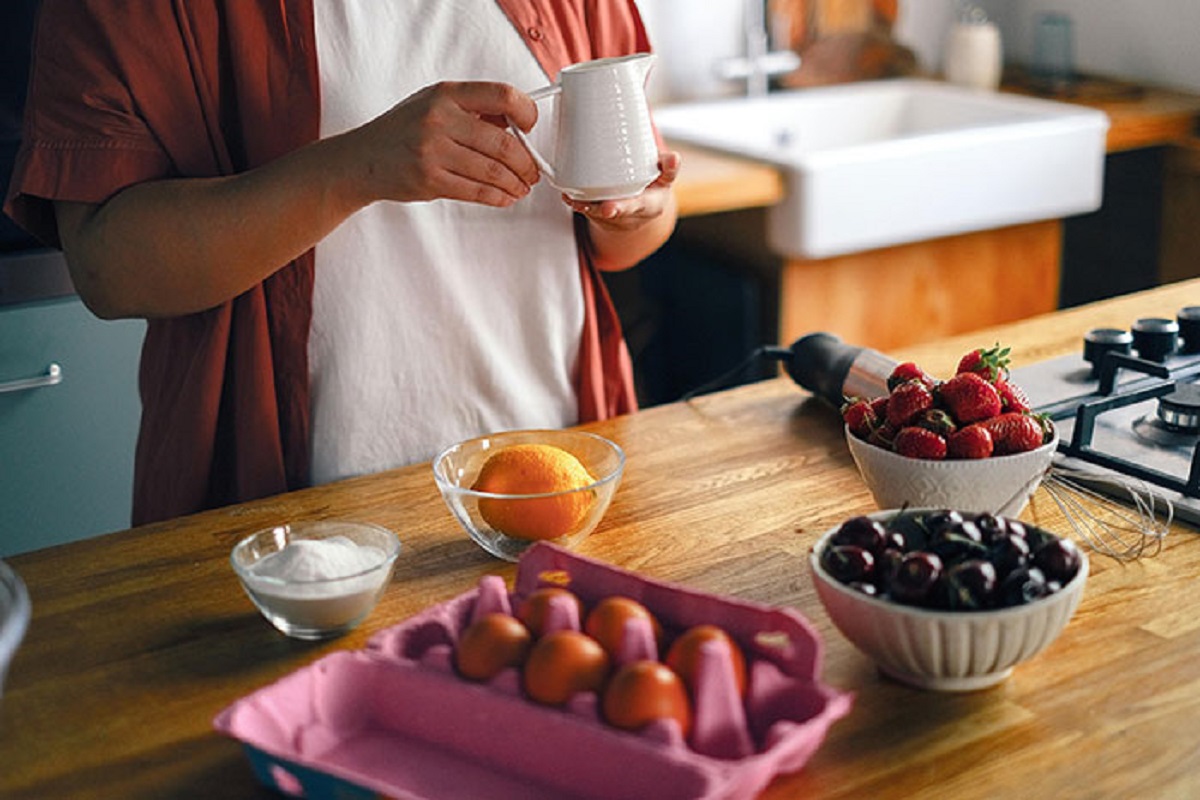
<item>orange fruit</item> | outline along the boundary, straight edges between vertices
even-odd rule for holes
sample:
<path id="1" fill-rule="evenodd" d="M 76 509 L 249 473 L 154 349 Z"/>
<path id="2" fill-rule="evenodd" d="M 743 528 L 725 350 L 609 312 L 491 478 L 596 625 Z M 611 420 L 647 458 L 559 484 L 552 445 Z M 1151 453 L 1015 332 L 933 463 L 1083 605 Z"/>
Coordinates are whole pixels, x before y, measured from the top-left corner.
<path id="1" fill-rule="evenodd" d="M 521 444 L 500 448 L 488 458 L 471 488 L 476 491 L 498 494 L 551 494 L 579 489 L 595 482 L 595 478 L 574 455 L 558 447 L 544 444 Z M 485 522 L 497 530 L 514 538 L 532 540 L 549 540 L 573 533 L 586 518 L 595 499 L 594 491 L 529 498 L 480 498 L 479 511 Z"/>

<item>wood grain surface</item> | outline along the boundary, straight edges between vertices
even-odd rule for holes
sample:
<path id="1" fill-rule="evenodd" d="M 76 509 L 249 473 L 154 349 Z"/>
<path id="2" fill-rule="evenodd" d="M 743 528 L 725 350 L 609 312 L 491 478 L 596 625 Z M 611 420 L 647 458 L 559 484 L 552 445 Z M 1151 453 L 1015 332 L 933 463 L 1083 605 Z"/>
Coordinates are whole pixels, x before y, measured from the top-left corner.
<path id="1" fill-rule="evenodd" d="M 696 147 L 671 142 L 667 145 L 681 154 L 680 172 L 674 185 L 680 216 L 687 217 L 776 204 L 783 198 L 783 180 L 776 167 L 726 155 Z"/>
<path id="2" fill-rule="evenodd" d="M 873 798 L 927 797 L 1180 798 L 1200 797 L 1200 534 L 1178 526 L 1156 557 L 1124 565 L 1096 555 L 1082 605 L 1060 639 L 996 688 L 968 694 L 925 693 L 887 680 L 831 626 L 817 599 L 804 564 L 809 549 L 823 529 L 874 507 L 849 458 L 836 412 L 782 378 L 588 426 L 620 443 L 628 453 L 628 471 L 608 516 L 580 552 L 656 578 L 798 610 L 814 622 L 826 642 L 824 679 L 856 695 L 853 711 L 839 722 L 805 769 L 775 781 L 766 797 Z M 211 719 L 226 704 L 332 651 L 361 647 L 371 633 L 472 588 L 485 573 L 512 579 L 514 567 L 490 558 L 469 541 L 440 500 L 428 465 L 423 464 L 22 555 L 10 560 L 29 585 L 35 616 L 12 666 L 0 713 L 0 798 L 262 798 L 274 796 L 256 783 L 238 744 L 214 733 Z M 235 540 L 249 532 L 293 519 L 351 517 L 396 529 L 405 544 L 398 570 L 379 606 L 359 629 L 338 640 L 315 644 L 287 640 L 266 623 L 242 593 L 227 559 Z M 937 375 L 946 374 L 966 349 L 1000 340 L 1013 346 L 1019 365 L 1076 350 L 1083 331 L 1096 326 L 1124 327 L 1140 316 L 1168 316 L 1200 299 L 1200 282 L 1191 282 L 902 351 Z M 1065 534 L 1066 524 L 1056 506 L 1040 490 L 1024 517 Z"/>

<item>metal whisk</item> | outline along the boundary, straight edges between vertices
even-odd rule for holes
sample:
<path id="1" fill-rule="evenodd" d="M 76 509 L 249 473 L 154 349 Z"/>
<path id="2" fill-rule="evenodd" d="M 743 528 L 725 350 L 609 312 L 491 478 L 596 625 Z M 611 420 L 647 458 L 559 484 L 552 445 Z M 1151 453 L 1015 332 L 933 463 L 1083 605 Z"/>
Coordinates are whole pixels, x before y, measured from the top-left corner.
<path id="1" fill-rule="evenodd" d="M 1063 513 L 1077 536 L 1090 549 L 1124 562 L 1158 555 L 1174 517 L 1174 507 L 1170 500 L 1144 481 L 1106 475 L 1055 464 L 1041 483 Z M 1128 499 L 1128 503 L 1120 501 L 1117 497 Z"/>

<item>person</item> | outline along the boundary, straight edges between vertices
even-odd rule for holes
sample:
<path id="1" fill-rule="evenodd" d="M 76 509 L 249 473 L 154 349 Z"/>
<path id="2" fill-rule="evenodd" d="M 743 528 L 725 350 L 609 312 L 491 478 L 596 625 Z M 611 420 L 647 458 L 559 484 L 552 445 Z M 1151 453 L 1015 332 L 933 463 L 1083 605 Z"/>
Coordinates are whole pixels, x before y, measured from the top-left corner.
<path id="1" fill-rule="evenodd" d="M 545 136 L 531 92 L 571 63 L 651 49 L 634 0 L 450 0 L 379 3 L 374 0 L 192 0 L 186 3 L 44 0 L 39 20 L 23 141 L 5 209 L 18 222 L 64 252 L 80 298 L 100 317 L 147 319 L 139 381 L 143 415 L 135 455 L 133 522 L 138 524 L 423 460 L 459 439 L 510 428 L 567 426 L 635 410 L 632 371 L 617 315 L 598 272 L 629 268 L 654 252 L 674 230 L 678 155 L 660 148 L 660 177 L 637 198 L 589 203 L 572 202 L 540 178 L 535 164 L 505 123 Z"/>

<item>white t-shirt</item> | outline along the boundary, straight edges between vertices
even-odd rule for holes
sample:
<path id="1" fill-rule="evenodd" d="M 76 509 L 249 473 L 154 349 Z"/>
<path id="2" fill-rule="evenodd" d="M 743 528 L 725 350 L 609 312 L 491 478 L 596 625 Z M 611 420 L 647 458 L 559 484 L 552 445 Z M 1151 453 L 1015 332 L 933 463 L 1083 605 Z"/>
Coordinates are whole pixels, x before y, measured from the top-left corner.
<path id="1" fill-rule="evenodd" d="M 567 426 L 578 420 L 573 378 L 585 310 L 570 212 L 557 190 L 542 180 L 530 195 L 506 210 L 447 200 L 419 203 L 377 203 L 357 212 L 315 248 L 314 312 L 309 347 L 312 396 L 312 480 L 319 483 L 430 459 L 442 448 L 464 438 L 515 428 Z M 316 34 L 321 95 L 321 137 L 333 135 L 369 121 L 421 88 L 441 80 L 503 80 L 527 92 L 551 82 L 494 0 L 315 0 Z M 553 143 L 552 111 L 542 102 L 534 143 Z"/>

